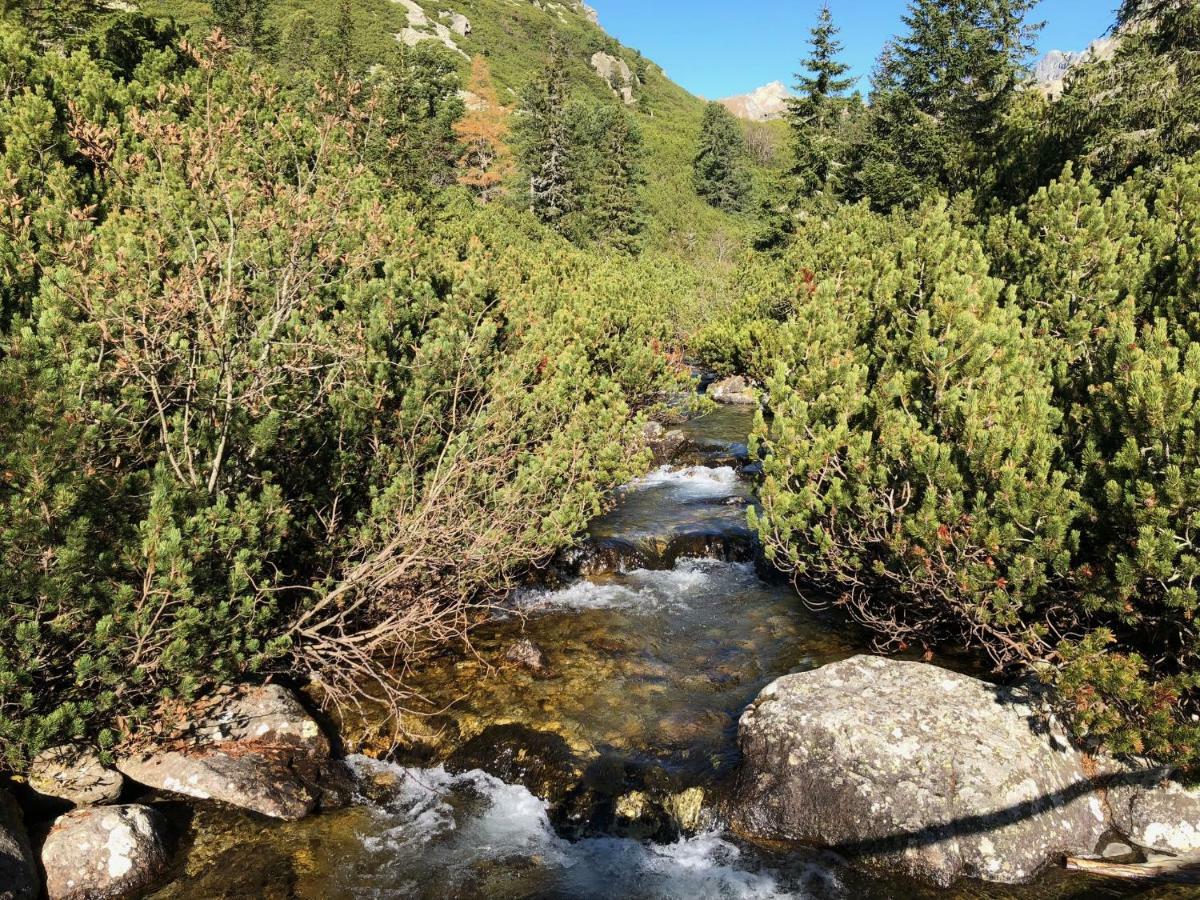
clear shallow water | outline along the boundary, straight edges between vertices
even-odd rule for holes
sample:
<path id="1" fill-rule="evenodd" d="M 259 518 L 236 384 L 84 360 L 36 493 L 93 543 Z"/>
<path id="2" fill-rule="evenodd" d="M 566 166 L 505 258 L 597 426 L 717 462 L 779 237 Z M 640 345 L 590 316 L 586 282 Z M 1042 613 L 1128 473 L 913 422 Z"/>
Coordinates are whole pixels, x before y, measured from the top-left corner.
<path id="1" fill-rule="evenodd" d="M 1034 886 L 1015 888 L 967 883 L 950 892 L 857 874 L 819 850 L 780 854 L 743 844 L 707 819 L 691 836 L 650 840 L 618 827 L 614 809 L 634 790 L 704 789 L 709 803 L 737 761 L 736 724 L 740 712 L 765 684 L 784 673 L 811 668 L 862 650 L 860 635 L 806 609 L 786 586 L 761 581 L 751 563 L 684 558 L 664 568 L 637 567 L 514 595 L 509 612 L 477 630 L 472 653 L 447 653 L 424 668 L 415 685 L 432 714 L 414 721 L 408 766 L 351 757 L 362 795 L 350 808 L 296 823 L 269 823 L 246 814 L 203 804 L 197 808 L 177 881 L 156 895 L 160 898 L 550 898 L 1008 898 L 1028 900 L 1130 896 L 1134 889 L 1052 872 Z M 752 488 L 732 467 L 698 468 L 685 465 L 660 469 L 619 491 L 614 511 L 593 524 L 592 536 L 661 545 L 672 535 L 700 528 L 717 535 L 748 535 L 744 519 Z M 737 408 L 687 424 L 690 439 L 718 461 L 736 451 L 749 426 L 750 414 Z M 543 651 L 547 670 L 536 674 L 506 660 L 507 649 L 524 637 Z M 584 800 L 573 806 L 548 788 L 557 778 L 570 780 Z M 508 782 L 481 770 L 503 755 L 514 773 Z M 1161 899 L 1196 895 L 1159 887 L 1135 895 Z"/>

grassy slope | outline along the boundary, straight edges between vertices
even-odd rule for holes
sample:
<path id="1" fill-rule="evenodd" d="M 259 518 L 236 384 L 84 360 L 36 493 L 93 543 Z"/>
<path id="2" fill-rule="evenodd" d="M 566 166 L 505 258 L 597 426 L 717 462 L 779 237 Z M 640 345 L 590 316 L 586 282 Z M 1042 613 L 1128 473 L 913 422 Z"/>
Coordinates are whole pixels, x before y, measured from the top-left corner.
<path id="1" fill-rule="evenodd" d="M 643 131 L 648 152 L 646 193 L 650 246 L 684 252 L 688 257 L 705 256 L 710 242 L 742 242 L 749 230 L 748 221 L 713 210 L 697 197 L 691 185 L 691 160 L 705 103 L 668 79 L 658 66 L 645 61 L 646 82 L 637 88 L 636 114 Z M 593 23 L 570 1 L 540 9 L 528 0 L 418 0 L 430 21 L 439 21 L 438 12 L 449 9 L 466 15 L 472 23 L 472 35 L 454 40 L 471 57 L 482 52 L 487 58 L 503 102 L 509 103 L 518 91 L 543 65 L 550 35 L 556 32 L 567 48 L 575 97 L 618 102 L 607 85 L 590 67 L 590 56 L 599 49 L 623 57 L 632 67 L 639 54 L 624 47 Z M 362 63 L 378 59 L 394 41 L 393 35 L 409 23 L 405 7 L 390 0 L 355 0 L 355 39 Z M 297 10 L 308 9 L 322 32 L 332 30 L 338 5 L 333 0 L 276 0 L 271 15 L 279 25 L 287 21 Z M 203 23 L 209 19 L 209 4 L 198 0 L 142 0 L 146 12 L 169 15 L 184 23 Z M 463 71 L 465 76 L 469 65 L 464 58 Z"/>

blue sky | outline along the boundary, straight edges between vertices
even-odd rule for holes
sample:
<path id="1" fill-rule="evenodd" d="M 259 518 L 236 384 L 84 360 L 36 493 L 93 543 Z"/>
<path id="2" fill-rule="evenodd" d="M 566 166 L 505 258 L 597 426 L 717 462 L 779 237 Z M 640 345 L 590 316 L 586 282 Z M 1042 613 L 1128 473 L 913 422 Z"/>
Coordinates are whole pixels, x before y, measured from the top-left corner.
<path id="1" fill-rule="evenodd" d="M 599 13 L 602 26 L 628 46 L 636 48 L 663 67 L 671 78 L 695 93 L 712 99 L 742 93 L 777 79 L 791 86 L 809 29 L 822 0 L 605 0 L 588 0 Z M 866 88 L 871 67 L 883 43 L 898 31 L 907 0 L 829 0 L 846 48 L 845 57 Z M 1111 27 L 1119 0 L 1043 0 L 1032 18 L 1048 23 L 1039 38 L 1039 49 L 1080 50 Z"/>

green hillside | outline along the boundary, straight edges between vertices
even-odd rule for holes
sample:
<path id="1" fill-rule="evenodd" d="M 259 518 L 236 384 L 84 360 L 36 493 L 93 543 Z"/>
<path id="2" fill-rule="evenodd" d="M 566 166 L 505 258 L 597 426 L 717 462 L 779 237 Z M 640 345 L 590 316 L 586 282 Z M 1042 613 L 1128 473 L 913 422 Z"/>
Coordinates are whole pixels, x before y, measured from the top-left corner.
<path id="1" fill-rule="evenodd" d="M 431 25 L 421 30 L 433 33 L 433 23 L 446 24 L 450 12 L 464 15 L 470 20 L 471 34 L 451 36 L 464 55 L 460 56 L 464 84 L 470 69 L 469 58 L 482 53 L 487 60 L 503 104 L 514 103 L 518 92 L 544 66 L 550 41 L 556 36 L 567 52 L 573 98 L 618 104 L 622 102 L 590 63 L 593 53 L 603 52 L 622 59 L 635 74 L 633 110 L 643 133 L 646 149 L 648 233 L 649 246 L 690 252 L 713 240 L 742 242 L 750 228 L 747 220 L 717 211 L 698 198 L 691 182 L 691 164 L 706 103 L 670 80 L 660 67 L 619 42 L 591 20 L 585 8 L 573 2 L 544 4 L 533 0 L 420 0 L 419 6 Z M 393 0 L 355 0 L 353 6 L 356 61 L 363 69 L 382 58 L 397 43 L 397 34 L 410 24 L 408 7 Z M 335 30 L 339 5 L 321 0 L 277 0 L 270 9 L 274 25 L 284 32 L 295 15 L 309 13 L 316 22 L 318 41 Z M 148 13 L 172 17 L 182 24 L 205 25 L 211 20 L 210 3 L 193 0 L 144 0 L 140 6 Z"/>

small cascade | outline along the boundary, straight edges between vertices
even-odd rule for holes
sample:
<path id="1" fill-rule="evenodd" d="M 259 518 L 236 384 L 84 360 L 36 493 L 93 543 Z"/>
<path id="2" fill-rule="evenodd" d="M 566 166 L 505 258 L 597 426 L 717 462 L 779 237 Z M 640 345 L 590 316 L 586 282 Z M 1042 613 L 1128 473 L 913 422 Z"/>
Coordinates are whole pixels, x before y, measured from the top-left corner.
<path id="1" fill-rule="evenodd" d="M 350 809 L 268 829 L 221 808 L 200 810 L 186 874 L 159 896 L 197 900 L 214 896 L 541 898 L 830 898 L 891 896 L 817 851 L 781 856 L 746 844 L 721 829 L 720 800 L 738 761 L 736 721 L 763 686 L 784 673 L 817 667 L 861 650 L 858 635 L 808 609 L 786 585 L 761 579 L 755 563 L 759 551 L 746 514 L 755 500 L 744 447 L 752 413 L 723 409 L 679 428 L 686 434 L 673 461 L 616 491 L 612 511 L 592 523 L 584 548 L 559 560 L 559 580 L 514 593 L 504 609 L 473 633 L 471 653 L 448 652 L 424 663 L 410 683 L 425 715 L 413 717 L 407 742 L 394 763 L 351 757 L 361 796 Z"/>

